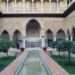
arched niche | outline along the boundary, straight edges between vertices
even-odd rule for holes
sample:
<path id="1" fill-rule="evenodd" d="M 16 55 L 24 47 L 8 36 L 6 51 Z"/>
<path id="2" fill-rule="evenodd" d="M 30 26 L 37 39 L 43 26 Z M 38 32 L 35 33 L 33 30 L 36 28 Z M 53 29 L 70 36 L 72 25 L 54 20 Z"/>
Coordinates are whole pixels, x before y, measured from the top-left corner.
<path id="1" fill-rule="evenodd" d="M 36 20 L 33 19 L 29 21 L 26 26 L 26 36 L 29 37 L 39 37 L 40 35 L 41 28 L 39 22 Z"/>
<path id="2" fill-rule="evenodd" d="M 65 40 L 65 33 L 63 29 L 59 29 L 57 32 L 56 36 L 56 40 Z"/>

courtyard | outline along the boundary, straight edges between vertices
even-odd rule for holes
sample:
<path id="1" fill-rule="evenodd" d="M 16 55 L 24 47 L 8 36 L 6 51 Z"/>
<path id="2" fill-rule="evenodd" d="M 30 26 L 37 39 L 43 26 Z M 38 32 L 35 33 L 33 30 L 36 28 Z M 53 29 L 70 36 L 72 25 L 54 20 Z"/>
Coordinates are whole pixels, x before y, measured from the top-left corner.
<path id="1" fill-rule="evenodd" d="M 5 54 L 1 57 L 0 58 L 0 62 L 1 60 L 0 65 L 1 65 L 0 69 L 1 75 L 5 75 L 6 71 L 7 73 L 7 75 L 11 75 L 10 74 L 12 70 L 12 75 L 25 75 L 25 74 L 29 75 L 33 75 L 38 74 L 36 75 L 40 74 L 39 75 L 43 74 L 48 75 L 48 74 L 51 75 L 60 75 L 58 74 L 65 75 L 74 75 L 75 73 L 75 45 L 74 41 L 64 40 L 58 40 L 54 42 L 48 41 L 49 48 L 46 48 L 46 47 L 42 49 L 38 47 L 37 43 L 35 46 L 34 43 L 32 47 L 32 45 L 28 45 L 26 49 L 22 50 L 24 49 L 18 49 L 16 50 L 21 50 L 20 52 L 16 53 L 14 52 L 13 54 L 11 50 L 10 52 L 8 51 L 2 51 L 2 50 L 0 51 L 4 53 Z M 14 51 L 15 48 L 12 46 L 13 47 L 12 50 Z M 15 68 L 13 71 L 13 67 Z M 34 42 L 36 43 L 35 40 Z M 33 48 L 34 47 L 36 48 Z M 15 65 L 17 66 L 14 66 Z"/>
<path id="2" fill-rule="evenodd" d="M 75 0 L 0 0 L 0 75 L 75 75 Z"/>

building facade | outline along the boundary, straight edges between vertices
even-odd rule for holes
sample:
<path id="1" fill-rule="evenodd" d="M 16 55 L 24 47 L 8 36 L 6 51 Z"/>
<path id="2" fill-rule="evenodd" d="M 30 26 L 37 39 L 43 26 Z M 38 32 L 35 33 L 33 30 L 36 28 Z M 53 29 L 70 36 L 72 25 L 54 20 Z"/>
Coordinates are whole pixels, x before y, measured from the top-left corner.
<path id="1" fill-rule="evenodd" d="M 3 35 L 3 34 L 9 36 L 9 37 L 12 41 L 13 38 L 20 40 L 25 39 L 29 37 L 33 37 L 48 38 L 51 40 L 55 40 L 54 41 L 58 39 L 64 39 L 68 40 L 70 36 L 70 40 L 75 40 L 75 1 L 73 0 L 1 0 L 0 5 L 0 12 L 1 10 L 0 17 L 0 35 L 4 36 Z"/>

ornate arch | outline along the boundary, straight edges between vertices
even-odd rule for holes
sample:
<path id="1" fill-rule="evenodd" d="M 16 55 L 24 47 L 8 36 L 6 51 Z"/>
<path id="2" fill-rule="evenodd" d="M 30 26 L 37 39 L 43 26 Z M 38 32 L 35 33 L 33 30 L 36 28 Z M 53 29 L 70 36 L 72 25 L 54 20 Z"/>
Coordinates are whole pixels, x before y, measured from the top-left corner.
<path id="1" fill-rule="evenodd" d="M 40 33 L 41 29 L 40 25 L 38 21 L 34 19 L 33 19 L 29 21 L 26 26 L 26 36 L 32 36 L 30 37 L 40 36 Z"/>
<path id="2" fill-rule="evenodd" d="M 1 34 L 1 38 L 2 37 L 6 39 L 10 39 L 10 38 L 9 34 L 7 30 L 3 30 Z"/>
<path id="3" fill-rule="evenodd" d="M 56 37 L 57 41 L 59 38 L 60 40 L 63 39 L 64 41 L 65 37 L 65 33 L 63 29 L 59 29 L 57 32 Z"/>

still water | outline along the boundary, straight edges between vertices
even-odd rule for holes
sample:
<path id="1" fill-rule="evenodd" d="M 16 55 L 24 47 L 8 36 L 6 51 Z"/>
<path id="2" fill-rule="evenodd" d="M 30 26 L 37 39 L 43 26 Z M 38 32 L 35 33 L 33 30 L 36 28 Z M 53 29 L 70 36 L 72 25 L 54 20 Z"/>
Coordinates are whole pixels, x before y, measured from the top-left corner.
<path id="1" fill-rule="evenodd" d="M 40 56 L 40 51 L 29 51 L 27 56 L 23 64 L 22 65 L 21 69 L 20 69 L 18 73 L 17 71 L 15 75 L 53 75 L 49 72 L 48 71 L 47 65 L 46 67 L 42 60 Z"/>

